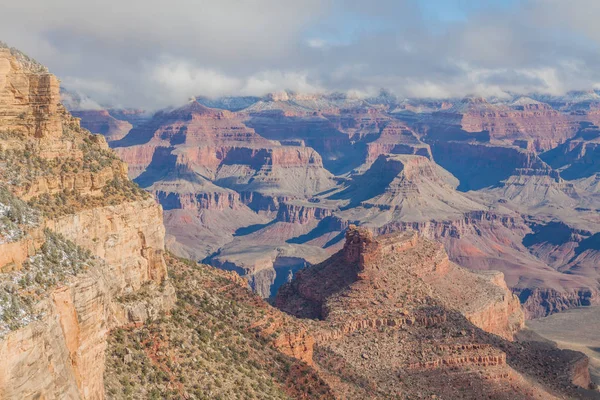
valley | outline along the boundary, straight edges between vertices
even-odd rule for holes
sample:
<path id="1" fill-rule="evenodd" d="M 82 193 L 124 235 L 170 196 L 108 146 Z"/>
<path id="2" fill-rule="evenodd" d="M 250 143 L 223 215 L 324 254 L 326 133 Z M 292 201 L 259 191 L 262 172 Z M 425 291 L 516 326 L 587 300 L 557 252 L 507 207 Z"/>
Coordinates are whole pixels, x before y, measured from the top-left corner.
<path id="1" fill-rule="evenodd" d="M 575 307 L 599 303 L 596 235 L 600 230 L 600 200 L 593 148 L 600 131 L 595 126 L 599 103 L 591 103 L 584 112 L 578 104 L 555 101 L 551 104 L 523 96 L 507 101 L 493 103 L 481 98 L 448 99 L 444 102 L 406 101 L 389 96 L 361 98 L 338 94 L 309 95 L 289 91 L 255 98 L 194 99 L 180 108 L 158 112 L 152 118 L 135 122 L 135 126 L 119 139 L 105 132 L 109 144 L 129 166 L 129 176 L 154 196 L 164 208 L 168 247 L 177 254 L 242 274 L 261 297 L 273 297 L 284 278 L 276 274 L 277 259 L 301 259 L 304 266 L 319 263 L 340 249 L 344 232 L 350 224 L 358 224 L 378 234 L 411 230 L 443 243 L 452 261 L 475 270 L 500 270 L 525 307 L 528 318 L 541 317 Z"/>
<path id="2" fill-rule="evenodd" d="M 453 398 L 476 399 L 597 399 L 597 358 L 592 325 L 587 322 L 578 339 L 562 336 L 566 326 L 595 317 L 598 303 L 596 170 L 582 152 L 593 151 L 595 128 L 546 107 L 525 107 L 531 100 L 498 106 L 479 99 L 411 104 L 339 95 L 272 94 L 263 98 L 195 99 L 180 107 L 149 114 L 137 109 L 77 110 L 77 97 L 61 95 L 57 77 L 15 48 L 0 47 L 0 357 L 0 399 L 77 399 L 230 399 Z M 563 120 L 548 142 L 530 120 L 535 117 Z"/>

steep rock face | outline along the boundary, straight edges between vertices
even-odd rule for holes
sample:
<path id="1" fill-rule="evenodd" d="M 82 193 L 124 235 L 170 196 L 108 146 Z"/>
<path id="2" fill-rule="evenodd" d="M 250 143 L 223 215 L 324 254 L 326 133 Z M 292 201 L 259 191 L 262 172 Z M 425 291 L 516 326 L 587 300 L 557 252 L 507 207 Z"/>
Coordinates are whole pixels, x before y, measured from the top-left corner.
<path id="1" fill-rule="evenodd" d="M 127 121 L 117 119 L 110 114 L 108 110 L 87 110 L 75 111 L 70 111 L 75 117 L 80 118 L 82 127 L 93 133 L 101 134 L 106 137 L 107 141 L 110 142 L 122 139 L 132 129 L 133 125 Z"/>
<path id="2" fill-rule="evenodd" d="M 17 130 L 26 129 L 28 134 L 38 138 L 59 136 L 62 132 L 60 99 L 58 78 L 46 72 L 39 73 L 31 72 L 31 67 L 19 62 L 9 49 L 0 48 L 0 102 L 3 108 L 2 129 L 6 131 L 15 129 Z"/>
<path id="3" fill-rule="evenodd" d="M 182 179 L 170 181 L 158 182 L 151 186 L 148 190 L 154 193 L 155 197 L 165 210 L 179 209 L 186 210 L 202 210 L 200 209 L 223 211 L 227 209 L 237 210 L 245 207 L 239 194 L 235 191 L 222 188 L 205 181 L 200 181 L 195 183 Z"/>
<path id="4" fill-rule="evenodd" d="M 369 164 L 375 161 L 381 154 L 409 154 L 420 155 L 432 159 L 431 150 L 428 145 L 424 143 L 415 136 L 417 135 L 407 127 L 395 122 L 387 125 L 381 132 L 379 137 L 375 141 L 367 143 L 367 150 L 366 163 Z"/>
<path id="5" fill-rule="evenodd" d="M 568 310 L 573 308 L 587 306 L 600 303 L 598 291 L 590 288 L 585 288 L 566 290 L 558 290 L 550 288 L 536 288 L 532 289 L 522 289 L 517 292 L 523 303 L 528 315 L 531 319 L 544 317 L 551 314 Z"/>
<path id="6" fill-rule="evenodd" d="M 309 223 L 313 221 L 320 220 L 333 215 L 333 210 L 327 208 L 321 207 L 317 204 L 306 204 L 290 202 L 281 204 L 279 207 L 276 219 L 281 222 L 304 224 Z"/>
<path id="7" fill-rule="evenodd" d="M 173 306 L 175 295 L 167 279 L 164 258 L 164 232 L 161 209 L 126 180 L 127 168 L 107 150 L 106 142 L 82 130 L 77 122 L 59 103 L 58 80 L 16 51 L 0 48 L 0 141 L 3 149 L 0 184 L 19 198 L 30 201 L 28 205 L 20 200 L 1 205 L 12 213 L 13 224 L 23 231 L 20 235 L 3 243 L 0 267 L 2 286 L 21 281 L 19 290 L 3 288 L 3 296 L 33 297 L 30 307 L 14 299 L 12 307 L 26 307 L 14 314 L 19 318 L 3 332 L 0 341 L 0 356 L 3 360 L 0 382 L 0 398 L 80 398 L 99 399 L 104 397 L 103 370 L 107 335 L 110 329 L 128 323 L 140 323 Z M 147 297 L 127 299 L 130 294 L 150 293 Z M 11 317 L 3 307 L 3 321 Z M 88 254 L 87 260 L 77 261 L 82 254 Z M 39 267 L 34 281 L 29 275 Z M 40 210 L 29 210 L 30 205 Z"/>
<path id="8" fill-rule="evenodd" d="M 522 168 L 543 168 L 544 164 L 535 153 L 514 147 L 496 146 L 480 143 L 456 141 L 436 141 L 431 143 L 432 153 L 437 163 L 457 177 L 461 183 L 459 189 L 464 191 L 481 189 L 496 184 L 512 175 L 515 169 Z"/>
<path id="9" fill-rule="evenodd" d="M 573 179 L 586 178 L 600 172 L 600 168 L 597 161 L 600 154 L 600 129 L 595 125 L 583 127 L 578 133 L 577 136 L 554 149 L 543 154 L 542 158 L 554 168 L 561 169 L 561 175 L 566 179 Z"/>
<path id="10" fill-rule="evenodd" d="M 448 109 L 433 113 L 431 117 L 433 124 L 450 126 L 454 125 L 468 133 L 487 132 L 492 140 L 506 141 L 511 144 L 513 140 L 524 139 L 532 140 L 535 150 L 547 150 L 553 148 L 573 136 L 578 131 L 578 121 L 553 109 L 547 104 L 536 102 L 530 103 L 523 99 L 518 100 L 512 106 L 492 104 L 483 99 L 477 98 L 467 98 Z"/>
<path id="11" fill-rule="evenodd" d="M 55 231 L 83 247 L 90 250 L 99 257 L 103 259 L 112 267 L 116 269 L 115 278 L 122 282 L 120 291 L 138 291 L 145 282 L 155 282 L 160 283 L 166 279 L 166 267 L 162 256 L 164 245 L 165 228 L 162 222 L 162 213 L 151 198 L 140 201 L 82 211 L 73 215 L 68 215 L 49 222 L 48 225 Z"/>
<path id="12" fill-rule="evenodd" d="M 44 241 L 43 231 L 39 228 L 33 228 L 22 237 L 14 241 L 4 241 L 0 245 L 0 272 L 8 272 L 20 269 L 24 261 L 28 258 L 35 255 L 36 251 L 40 248 Z"/>
<path id="13" fill-rule="evenodd" d="M 106 346 L 106 338 L 110 329 L 128 323 L 140 323 L 158 316 L 158 312 L 172 307 L 174 300 L 174 292 L 166 280 L 166 269 L 162 255 L 162 236 L 159 243 L 153 243 L 152 231 L 144 226 L 132 227 L 124 226 L 122 218 L 139 221 L 144 215 L 136 204 L 128 204 L 135 213 L 127 216 L 123 210 L 91 210 L 91 215 L 81 215 L 70 216 L 54 223 L 56 230 L 75 235 L 76 240 L 107 260 L 101 267 L 79 276 L 49 292 L 48 297 L 36 306 L 44 310 L 42 318 L 8 334 L 1 340 L 0 353 L 3 359 L 3 384 L 0 389 L 3 398 L 21 398 L 31 396 L 42 396 L 46 398 L 103 398 L 104 351 Z M 120 296 L 141 291 L 142 286 L 152 288 L 153 298 L 143 302 L 127 304 L 116 299 Z M 95 225 L 99 222 L 94 217 L 114 218 L 115 228 L 120 227 L 118 231 Z M 160 215 L 152 203 L 156 220 L 152 221 L 152 229 L 156 230 Z M 148 234 L 148 242 L 143 245 L 139 241 Z"/>
<path id="14" fill-rule="evenodd" d="M 29 200 L 35 197 L 48 194 L 55 195 L 66 191 L 79 193 L 81 195 L 90 195 L 97 196 L 101 194 L 104 187 L 116 178 L 122 178 L 126 176 L 127 172 L 127 167 L 121 163 L 115 162 L 112 166 L 106 167 L 97 172 L 87 172 L 63 173 L 57 176 L 43 176 L 33 181 L 26 190 L 19 193 L 24 200 Z"/>
<path id="15" fill-rule="evenodd" d="M 141 175 L 151 163 L 170 165 L 172 163 L 170 154 L 172 149 L 166 146 L 152 145 L 146 145 L 142 146 L 137 146 L 118 148 L 113 149 L 128 166 L 128 175 L 130 179 L 134 179 Z"/>
<path id="16" fill-rule="evenodd" d="M 141 323 L 157 317 L 159 311 L 173 307 L 174 293 L 168 284 L 163 290 L 154 289 L 154 299 L 138 304 L 127 304 L 117 301 L 116 297 L 125 292 L 121 288 L 127 271 L 120 271 L 107 265 L 76 277 L 51 291 L 36 307 L 43 311 L 42 316 L 19 329 L 7 334 L 0 343 L 0 354 L 3 359 L 0 393 L 5 399 L 41 396 L 47 398 L 104 398 L 103 381 L 106 341 L 109 330 L 126 323 Z M 152 282 L 149 278 L 144 284 Z M 143 309 L 140 314 L 140 305 Z"/>

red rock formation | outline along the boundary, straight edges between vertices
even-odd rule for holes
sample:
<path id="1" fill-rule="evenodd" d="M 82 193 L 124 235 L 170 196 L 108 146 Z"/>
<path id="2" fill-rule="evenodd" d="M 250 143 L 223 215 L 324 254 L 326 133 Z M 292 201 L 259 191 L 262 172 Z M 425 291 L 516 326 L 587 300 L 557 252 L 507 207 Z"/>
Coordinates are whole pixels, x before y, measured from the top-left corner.
<path id="1" fill-rule="evenodd" d="M 477 276 L 450 263 L 440 246 L 408 233 L 375 237 L 368 231 L 351 226 L 348 231 L 344 248 L 329 260 L 299 272 L 294 280 L 279 291 L 275 304 L 283 310 L 297 316 L 322 319 L 312 326 L 312 364 L 316 365 L 327 383 L 338 393 L 356 393 L 354 385 L 359 385 L 365 391 L 360 394 L 372 398 L 386 398 L 379 390 L 387 394 L 392 392 L 407 393 L 414 389 L 420 393 L 436 393 L 435 380 L 448 375 L 459 376 L 467 371 L 477 371 L 476 375 L 499 386 L 511 381 L 511 390 L 497 392 L 491 397 L 508 398 L 518 390 L 550 396 L 541 385 L 531 383 L 531 371 L 541 366 L 537 357 L 553 357 L 555 369 L 560 364 L 563 385 L 570 387 L 572 378 L 582 385 L 587 385 L 583 365 L 585 358 L 542 346 L 511 343 L 477 329 L 472 324 L 509 338 L 523 326 L 523 316 L 517 299 L 511 295 L 500 274 L 489 274 Z M 465 379 L 443 385 L 447 391 L 464 385 L 471 388 L 479 382 Z M 477 387 L 479 395 L 489 390 L 486 382 Z M 401 382 L 410 378 L 410 385 L 397 384 L 399 376 Z M 557 380 L 553 378 L 544 381 L 544 386 Z M 519 371 L 514 371 L 514 365 L 519 365 Z M 429 382 L 422 387 L 420 381 Z"/>
<path id="2" fill-rule="evenodd" d="M 441 247 L 420 242 L 415 233 L 393 234 L 376 238 L 368 231 L 357 229 L 351 226 L 347 231 L 344 249 L 332 259 L 313 269 L 299 272 L 292 286 L 282 288 L 275 303 L 291 314 L 327 318 L 331 312 L 330 306 L 325 303 L 329 297 L 356 281 L 365 281 L 367 283 L 354 285 L 382 287 L 384 298 L 394 301 L 394 288 L 385 270 L 393 268 L 394 279 L 402 280 L 400 265 L 394 264 L 401 254 L 405 260 L 421 258 L 413 264 L 405 264 L 408 272 L 440 292 L 437 296 L 449 306 L 458 308 L 474 323 L 497 334 L 509 337 L 523 325 L 523 316 L 517 298 L 512 295 L 504 282 L 501 274 L 492 278 L 473 275 L 450 263 L 446 254 Z M 460 285 L 467 285 L 469 280 L 473 280 L 473 285 L 487 286 L 484 294 Z M 467 308 L 457 300 L 465 296 L 467 291 L 472 298 L 463 301 L 475 303 Z M 495 291 L 495 300 L 484 299 Z M 389 320 L 380 320 L 382 325 L 390 325 Z M 377 283 L 382 279 L 387 282 L 384 287 Z M 381 309 L 385 309 L 385 301 L 377 306 Z M 404 321 L 393 325 L 407 323 Z"/>
<path id="3" fill-rule="evenodd" d="M 387 154 L 409 154 L 420 155 L 432 159 L 430 147 L 419 140 L 414 133 L 406 126 L 395 121 L 390 123 L 382 129 L 378 138 L 374 141 L 367 144 L 367 152 L 366 163 L 369 164 L 375 161 L 380 155 Z"/>
<path id="4" fill-rule="evenodd" d="M 72 111 L 71 113 L 76 117 L 81 119 L 81 126 L 93 133 L 101 134 L 105 136 L 108 142 L 110 142 L 122 139 L 132 128 L 132 124 L 126 121 L 119 120 L 115 118 L 106 110 L 85 110 L 81 111 Z"/>
<path id="5" fill-rule="evenodd" d="M 466 132 L 473 133 L 487 131 L 491 140 L 510 141 L 518 139 L 532 139 L 536 150 L 547 150 L 553 148 L 575 135 L 579 127 L 579 122 L 553 109 L 549 105 L 541 103 L 518 105 L 511 107 L 504 105 L 489 104 L 486 100 L 478 98 L 467 98 L 450 108 L 433 113 L 431 117 L 431 123 L 437 125 L 456 126 Z"/>

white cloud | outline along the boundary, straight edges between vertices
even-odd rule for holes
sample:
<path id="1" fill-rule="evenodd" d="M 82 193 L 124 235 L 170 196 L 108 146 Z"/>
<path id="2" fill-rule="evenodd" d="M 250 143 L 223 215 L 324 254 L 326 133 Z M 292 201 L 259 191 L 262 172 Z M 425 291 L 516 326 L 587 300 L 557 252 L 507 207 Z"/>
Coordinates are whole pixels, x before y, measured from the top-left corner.
<path id="1" fill-rule="evenodd" d="M 406 87 L 406 91 L 407 97 L 426 98 L 446 98 L 452 96 L 452 92 L 445 89 L 442 85 L 428 81 L 421 81 L 419 82 L 411 82 L 407 83 Z"/>
<path id="2" fill-rule="evenodd" d="M 438 97 L 480 94 L 499 96 L 508 92 L 523 93 L 534 91 L 557 94 L 573 89 L 589 88 L 600 81 L 600 71 L 596 67 L 600 62 L 600 9 L 597 0 L 577 0 L 576 5 L 562 0 L 524 0 L 504 9 L 480 7 L 463 21 L 441 22 L 432 29 L 431 20 L 423 17 L 415 0 L 375 0 L 370 2 L 355 0 L 170 0 L 106 0 L 99 2 L 88 0 L 23 0 L 4 4 L 0 16 L 0 39 L 20 48 L 48 66 L 70 88 L 88 95 L 102 104 L 154 108 L 180 104 L 193 95 L 211 96 L 243 94 L 261 95 L 267 92 L 289 89 L 297 91 L 354 91 L 358 93 L 373 93 L 383 86 L 401 96 Z"/>
<path id="3" fill-rule="evenodd" d="M 211 97 L 226 94 L 231 94 L 240 88 L 240 80 L 238 79 L 226 76 L 215 70 L 201 68 L 197 68 L 184 61 L 172 61 L 167 63 L 151 67 L 149 74 L 150 80 L 156 82 L 157 88 L 157 93 L 168 93 L 173 102 L 200 94 Z"/>
<path id="4" fill-rule="evenodd" d="M 307 43 L 309 47 L 317 49 L 325 48 L 327 45 L 327 41 L 323 39 L 315 38 L 307 40 Z"/>
<path id="5" fill-rule="evenodd" d="M 300 72 L 285 72 L 274 70 L 269 71 L 263 71 L 253 76 L 249 77 L 244 86 L 239 92 L 244 95 L 251 95 L 260 96 L 266 93 L 280 91 L 288 89 L 294 91 L 302 93 L 315 93 L 324 91 L 317 83 L 309 83 L 308 74 Z"/>
<path id="6" fill-rule="evenodd" d="M 82 92 L 89 92 L 94 93 L 98 95 L 115 95 L 117 91 L 116 87 L 110 82 L 100 80 L 92 79 L 88 79 L 70 76 L 67 76 L 61 80 L 62 84 L 71 88 L 74 90 Z"/>

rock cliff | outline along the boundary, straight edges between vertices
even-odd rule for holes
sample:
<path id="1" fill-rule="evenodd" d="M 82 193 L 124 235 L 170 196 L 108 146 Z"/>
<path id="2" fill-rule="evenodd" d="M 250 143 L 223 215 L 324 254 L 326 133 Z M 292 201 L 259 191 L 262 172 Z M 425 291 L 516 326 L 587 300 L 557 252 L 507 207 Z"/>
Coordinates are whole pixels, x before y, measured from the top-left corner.
<path id="1" fill-rule="evenodd" d="M 575 135 L 578 129 L 579 121 L 554 109 L 549 105 L 531 99 L 521 98 L 510 104 L 492 104 L 481 98 L 466 98 L 447 109 L 434 112 L 429 123 L 437 125 L 443 125 L 445 129 L 453 126 L 467 133 L 487 132 L 491 140 L 504 141 L 511 144 L 514 140 L 531 140 L 534 148 L 539 151 L 553 148 Z"/>
<path id="2" fill-rule="evenodd" d="M 300 272 L 291 287 L 285 287 L 277 299 L 277 305 L 294 315 L 302 314 L 309 317 L 328 318 L 330 306 L 325 302 L 347 284 L 366 281 L 370 291 L 372 286 L 381 290 L 381 299 L 377 301 L 379 309 L 378 315 L 383 314 L 388 299 L 391 304 L 397 302 L 402 290 L 394 285 L 404 286 L 408 279 L 402 275 L 407 274 L 417 278 L 423 285 L 427 285 L 428 296 L 432 296 L 444 302 L 447 307 L 457 309 L 476 325 L 487 331 L 509 338 L 523 326 L 524 320 L 518 299 L 508 289 L 501 273 L 491 272 L 476 274 L 463 269 L 450 262 L 442 246 L 421 238 L 415 233 L 396 233 L 375 238 L 370 231 L 352 226 L 347 230 L 344 248 L 332 260 Z M 365 293 L 365 297 L 370 297 L 370 293 Z"/>
<path id="3" fill-rule="evenodd" d="M 72 115 L 73 115 L 81 120 L 81 126 L 93 133 L 101 134 L 106 137 L 107 141 L 110 142 L 121 139 L 134 127 L 129 122 L 117 119 L 110 114 L 108 110 L 78 110 L 76 111 L 71 111 Z"/>
<path id="4" fill-rule="evenodd" d="M 75 398 L 98 399 L 105 397 L 103 378 L 107 338 L 111 329 L 127 324 L 141 324 L 173 306 L 175 295 L 167 277 L 164 258 L 164 231 L 161 208 L 126 178 L 127 168 L 108 148 L 102 137 L 94 136 L 79 126 L 78 120 L 70 115 L 60 103 L 58 80 L 16 51 L 0 48 L 0 183 L 3 193 L 0 208 L 7 219 L 0 227 L 0 278 L 2 289 L 0 356 L 3 360 L 0 373 L 0 398 Z M 134 299 L 127 297 L 137 293 L 147 293 Z"/>

